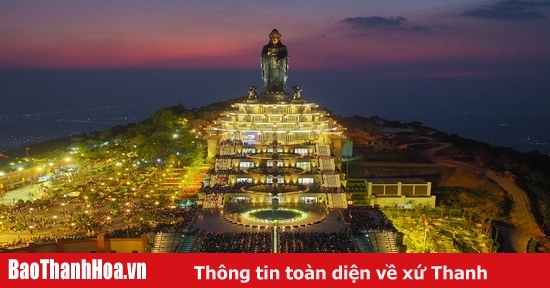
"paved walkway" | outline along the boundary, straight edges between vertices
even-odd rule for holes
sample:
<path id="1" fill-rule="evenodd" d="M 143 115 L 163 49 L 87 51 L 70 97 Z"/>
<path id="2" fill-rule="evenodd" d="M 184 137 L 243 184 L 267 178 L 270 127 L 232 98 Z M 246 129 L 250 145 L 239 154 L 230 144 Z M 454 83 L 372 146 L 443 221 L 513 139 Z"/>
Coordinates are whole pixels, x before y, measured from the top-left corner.
<path id="1" fill-rule="evenodd" d="M 71 203 L 67 202 L 68 204 L 64 206 L 57 206 L 49 207 L 48 210 L 34 210 L 35 221 L 40 221 L 47 218 L 52 219 L 56 219 L 56 224 L 51 227 L 53 228 L 47 229 L 33 230 L 32 232 L 28 229 L 16 232 L 8 230 L 10 226 L 16 225 L 14 222 L 9 222 L 5 219 L 1 219 L 3 224 L 0 227 L 0 242 L 11 242 L 20 238 L 24 240 L 34 237 L 50 237 L 54 236 L 61 237 L 73 235 L 82 235 L 86 233 L 77 231 L 71 229 L 67 230 L 63 230 L 64 226 L 61 222 L 66 222 L 69 218 L 69 216 L 63 214 L 62 211 L 74 211 L 77 204 L 82 205 L 82 203 Z M 119 229 L 127 227 L 130 223 L 123 222 L 123 216 L 112 216 L 111 225 L 109 225 L 109 229 Z M 106 206 L 99 209 L 103 211 L 108 211 L 110 207 Z"/>
<path id="2" fill-rule="evenodd" d="M 0 198 L 0 204 L 9 205 L 16 203 L 20 199 L 24 201 L 31 200 L 31 201 L 39 197 L 39 191 L 37 185 L 29 185 L 27 186 L 8 191 Z"/>

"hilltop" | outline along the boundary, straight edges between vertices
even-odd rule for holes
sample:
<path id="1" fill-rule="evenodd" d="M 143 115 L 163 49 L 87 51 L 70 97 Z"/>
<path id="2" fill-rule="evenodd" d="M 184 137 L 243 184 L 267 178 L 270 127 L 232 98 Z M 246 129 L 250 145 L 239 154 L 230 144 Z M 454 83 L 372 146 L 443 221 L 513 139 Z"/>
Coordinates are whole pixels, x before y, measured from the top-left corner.
<path id="1" fill-rule="evenodd" d="M 517 232 L 522 220 L 516 204 L 517 200 L 484 171 L 496 171 L 497 176 L 507 178 L 527 192 L 529 206 L 524 209 L 533 212 L 533 230 L 541 226 L 543 230 L 549 228 L 550 212 L 546 207 L 550 205 L 550 197 L 546 191 L 550 191 L 550 158 L 540 152 L 522 153 L 506 147 L 495 147 L 488 144 L 464 138 L 454 134 L 448 134 L 426 126 L 419 122 L 402 123 L 375 116 L 368 118 L 358 116 L 342 117 L 332 115 L 349 130 L 347 134 L 354 142 L 354 158 L 348 162 L 349 177 L 419 177 L 433 183 L 433 191 L 437 198 L 438 207 L 461 210 L 472 219 L 490 219 L 501 226 L 503 231 L 511 229 L 509 246 L 516 250 L 520 249 L 521 233 L 528 235 L 530 231 Z M 150 118 L 139 122 L 116 126 L 110 129 L 66 137 L 32 145 L 29 157 L 56 158 L 70 148 L 78 148 L 87 153 L 98 153 L 97 147 L 108 146 L 124 154 L 135 148 L 139 149 L 141 158 L 145 161 L 153 162 L 160 158 L 187 166 L 202 163 L 204 156 L 203 129 L 219 117 L 228 106 L 245 99 L 238 99 L 215 103 L 198 108 L 188 108 L 181 104 L 156 111 Z M 24 148 L 3 153 L 11 158 L 0 158 L 0 166 L 6 167 L 11 162 L 26 158 L 26 152 Z M 445 166 L 434 162 L 435 157 L 448 160 Z M 544 242 L 544 237 L 537 237 L 539 242 Z M 431 156 L 427 151 L 435 151 Z"/>
<path id="2" fill-rule="evenodd" d="M 437 198 L 437 206 L 445 208 L 460 208 L 467 213 L 479 219 L 494 219 L 504 233 L 509 234 L 509 246 L 515 246 L 514 250 L 519 250 L 527 235 L 536 236 L 541 250 L 547 251 L 547 238 L 542 236 L 541 229 L 548 233 L 549 212 L 547 208 L 550 204 L 549 189 L 550 157 L 539 152 L 521 153 L 507 147 L 498 147 L 469 139 L 453 134 L 448 134 L 426 126 L 419 122 L 402 123 L 385 119 L 375 116 L 368 118 L 355 116 L 339 119 L 344 126 L 348 127 L 348 134 L 354 141 L 354 149 L 360 156 L 358 161 L 350 162 L 350 177 L 419 177 L 433 183 L 433 190 Z M 514 192 L 514 196 L 506 190 Z"/>

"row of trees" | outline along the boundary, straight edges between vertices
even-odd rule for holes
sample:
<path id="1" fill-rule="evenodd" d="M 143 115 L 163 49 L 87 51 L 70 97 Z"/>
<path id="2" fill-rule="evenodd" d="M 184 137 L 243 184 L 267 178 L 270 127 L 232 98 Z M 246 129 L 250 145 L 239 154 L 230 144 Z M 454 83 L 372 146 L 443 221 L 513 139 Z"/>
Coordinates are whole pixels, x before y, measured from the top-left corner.
<path id="1" fill-rule="evenodd" d="M 90 158 L 103 158 L 122 154 L 128 158 L 136 158 L 149 163 L 154 163 L 158 159 L 168 160 L 173 159 L 185 165 L 195 160 L 197 156 L 203 154 L 204 146 L 204 141 L 199 129 L 195 129 L 191 121 L 195 120 L 193 113 L 181 105 L 155 111 L 150 118 L 137 123 L 116 126 L 108 130 L 93 133 L 89 138 L 70 146 L 85 154 Z M 104 154 L 105 149 L 117 154 Z"/>
<path id="2" fill-rule="evenodd" d="M 152 162 L 158 159 L 171 159 L 179 161 L 185 166 L 192 166 L 204 160 L 206 148 L 204 129 L 214 120 L 218 119 L 223 111 L 231 105 L 244 99 L 238 98 L 228 101 L 215 103 L 199 108 L 190 109 L 181 104 L 156 111 L 150 118 L 140 122 L 116 126 L 111 129 L 96 133 L 92 139 L 88 139 L 79 146 L 86 149 L 98 147 L 104 143 L 109 143 L 108 147 L 130 155 L 135 152 L 138 158 Z"/>

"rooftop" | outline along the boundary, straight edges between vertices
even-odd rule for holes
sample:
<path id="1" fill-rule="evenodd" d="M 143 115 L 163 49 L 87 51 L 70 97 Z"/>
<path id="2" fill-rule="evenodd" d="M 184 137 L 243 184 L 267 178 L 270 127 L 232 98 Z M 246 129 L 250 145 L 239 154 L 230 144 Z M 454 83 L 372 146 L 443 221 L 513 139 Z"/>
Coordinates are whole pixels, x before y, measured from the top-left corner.
<path id="1" fill-rule="evenodd" d="M 428 183 L 424 180 L 420 178 L 365 178 L 366 181 L 375 184 L 398 184 L 396 183 L 400 182 L 403 184 L 424 184 Z"/>

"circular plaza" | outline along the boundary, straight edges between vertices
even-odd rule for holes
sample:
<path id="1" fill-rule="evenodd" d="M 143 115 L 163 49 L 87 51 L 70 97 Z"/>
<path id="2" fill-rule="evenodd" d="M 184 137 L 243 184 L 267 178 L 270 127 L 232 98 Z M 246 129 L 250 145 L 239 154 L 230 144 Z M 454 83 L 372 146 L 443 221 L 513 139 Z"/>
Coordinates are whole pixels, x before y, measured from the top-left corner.
<path id="1" fill-rule="evenodd" d="M 247 227 L 269 227 L 273 226 L 282 227 L 292 227 L 309 226 L 323 221 L 326 217 L 326 213 L 309 208 L 298 206 L 287 207 L 285 206 L 279 207 L 274 211 L 271 206 L 264 206 L 262 207 L 251 207 L 235 210 L 224 214 L 225 219 L 229 222 Z"/>

